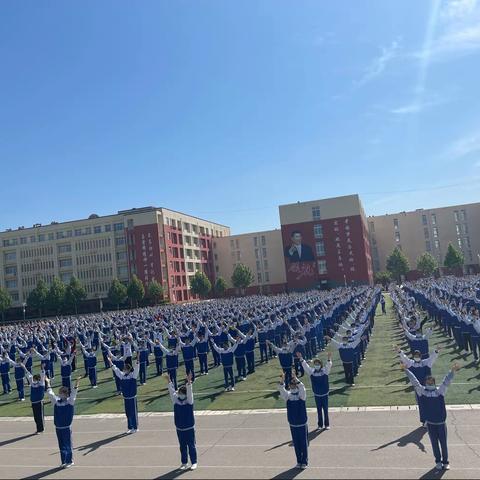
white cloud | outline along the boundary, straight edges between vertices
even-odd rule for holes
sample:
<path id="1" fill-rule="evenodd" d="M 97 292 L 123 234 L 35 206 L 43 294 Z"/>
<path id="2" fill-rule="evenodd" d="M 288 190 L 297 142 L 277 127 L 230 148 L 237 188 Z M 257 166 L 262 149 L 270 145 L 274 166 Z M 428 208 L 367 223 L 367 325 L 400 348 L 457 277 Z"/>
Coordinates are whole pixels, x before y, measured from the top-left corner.
<path id="1" fill-rule="evenodd" d="M 435 28 L 436 32 L 430 43 L 421 50 L 415 53 L 414 56 L 421 59 L 427 58 L 433 60 L 446 60 L 461 55 L 465 55 L 474 53 L 480 50 L 480 6 L 478 0 L 451 0 L 444 3 L 441 8 L 439 14 L 439 21 Z"/>
<path id="2" fill-rule="evenodd" d="M 457 159 L 465 157 L 475 153 L 480 153 L 480 131 L 473 134 L 464 137 L 459 139 L 452 143 L 448 149 L 448 154 L 449 158 L 453 159 Z M 480 160 L 478 163 L 480 164 Z"/>
<path id="3" fill-rule="evenodd" d="M 367 68 L 362 77 L 357 83 L 358 87 L 371 81 L 382 74 L 385 70 L 387 66 L 391 61 L 397 57 L 400 45 L 398 40 L 394 40 L 389 47 L 382 47 L 379 55 L 376 58 L 375 57 Z"/>
<path id="4" fill-rule="evenodd" d="M 440 98 L 440 97 L 429 100 L 423 101 L 420 99 L 420 95 L 417 95 L 415 100 L 410 103 L 390 110 L 390 113 L 397 115 L 408 115 L 420 113 L 428 109 L 439 105 L 445 103 L 445 99 Z"/>

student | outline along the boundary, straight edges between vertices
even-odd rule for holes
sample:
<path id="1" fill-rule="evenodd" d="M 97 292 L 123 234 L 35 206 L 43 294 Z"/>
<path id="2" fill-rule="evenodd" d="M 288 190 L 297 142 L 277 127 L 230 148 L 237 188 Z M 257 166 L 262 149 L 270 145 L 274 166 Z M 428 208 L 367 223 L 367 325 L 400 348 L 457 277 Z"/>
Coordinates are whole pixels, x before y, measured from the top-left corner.
<path id="1" fill-rule="evenodd" d="M 62 386 L 64 386 L 71 390 L 72 363 L 75 357 L 75 353 L 69 356 L 67 355 L 62 355 L 61 358 L 60 373 L 61 371 Z"/>
<path id="2" fill-rule="evenodd" d="M 431 374 L 431 370 L 434 363 L 438 357 L 439 351 L 438 349 L 431 353 L 429 357 L 425 359 L 423 359 L 420 351 L 416 350 L 413 355 L 413 359 L 409 359 L 399 347 L 395 346 L 401 362 L 413 373 L 420 383 L 421 385 L 425 386 L 426 380 Z M 416 398 L 419 411 L 420 421 L 424 427 L 425 425 L 425 421 L 424 406 L 421 398 L 416 392 Z"/>
<path id="3" fill-rule="evenodd" d="M 460 369 L 459 364 L 454 364 L 439 387 L 436 386 L 434 377 L 430 376 L 426 378 L 425 386 L 421 385 L 419 381 L 411 371 L 407 369 L 406 365 L 401 362 L 401 367 L 405 372 L 410 382 L 423 403 L 425 418 L 435 460 L 437 470 L 449 470 L 446 420 L 447 414 L 444 397 L 456 371 Z"/>
<path id="4" fill-rule="evenodd" d="M 186 374 L 187 377 L 191 375 L 192 383 L 195 379 L 195 368 L 194 364 L 195 352 L 195 346 L 198 340 L 197 338 L 194 338 L 192 342 L 188 336 L 187 336 L 184 343 L 179 337 L 178 342 L 181 348 L 182 352 Z"/>
<path id="5" fill-rule="evenodd" d="M 316 404 L 318 417 L 318 428 L 323 429 L 330 430 L 328 410 L 329 390 L 329 374 L 332 367 L 332 356 L 331 352 L 328 352 L 327 357 L 327 363 L 324 367 L 321 360 L 316 357 L 313 361 L 313 368 L 309 366 L 307 362 L 302 358 L 301 353 L 296 353 L 302 363 L 303 369 L 310 378 Z"/>
<path id="6" fill-rule="evenodd" d="M 288 386 L 292 377 L 292 371 L 293 357 L 292 348 L 295 347 L 287 343 L 284 338 L 281 348 L 274 345 L 268 340 L 267 343 L 277 355 L 282 369 L 285 376 L 285 386 Z"/>
<path id="7" fill-rule="evenodd" d="M 174 408 L 174 421 L 180 448 L 181 458 L 181 463 L 180 470 L 186 470 L 188 467 L 188 459 L 190 456 L 191 465 L 190 470 L 195 470 L 197 467 L 197 456 L 195 436 L 195 425 L 194 410 L 193 406 L 194 402 L 193 396 L 192 375 L 188 374 L 186 381 L 186 385 L 182 386 L 177 390 L 167 374 L 168 389 Z"/>
<path id="8" fill-rule="evenodd" d="M 14 373 L 19 400 L 20 401 L 25 401 L 24 384 L 25 374 L 24 365 L 21 361 L 21 357 L 18 357 L 16 362 L 8 358 L 11 366 L 14 367 Z"/>
<path id="9" fill-rule="evenodd" d="M 208 375 L 208 355 L 209 349 L 208 345 L 209 345 L 208 341 L 210 332 L 205 326 L 205 333 L 203 334 L 199 333 L 197 339 L 196 345 L 197 353 L 199 361 L 200 369 L 200 375 Z"/>
<path id="10" fill-rule="evenodd" d="M 139 347 L 137 350 L 137 357 L 139 360 L 139 367 L 140 365 L 139 373 L 139 377 L 140 385 L 144 385 L 146 383 L 147 373 L 148 360 L 149 352 L 146 343 L 142 341 L 139 345 Z"/>
<path id="11" fill-rule="evenodd" d="M 382 312 L 382 315 L 386 315 L 386 304 L 385 299 L 383 294 L 381 294 L 380 300 Z"/>
<path id="12" fill-rule="evenodd" d="M 10 383 L 10 364 L 11 360 L 8 356 L 7 352 L 5 351 L 2 356 L 0 363 L 0 373 L 2 381 L 3 395 L 8 394 L 12 391 Z"/>
<path id="13" fill-rule="evenodd" d="M 58 396 L 54 394 L 47 377 L 45 383 L 47 389 L 47 393 L 54 407 L 54 421 L 61 459 L 61 467 L 68 468 L 74 465 L 72 449 L 72 434 L 71 427 L 74 416 L 74 406 L 80 382 L 80 378 L 77 379 L 75 386 L 70 394 L 65 386 L 60 387 Z"/>
<path id="14" fill-rule="evenodd" d="M 116 365 L 113 364 L 112 360 L 113 356 L 109 355 L 109 363 L 114 373 L 120 380 L 121 391 L 124 399 L 124 406 L 127 419 L 127 433 L 130 434 L 138 432 L 138 423 L 137 392 L 137 378 L 139 374 L 140 366 L 137 354 L 137 361 L 134 367 L 129 363 L 124 363 L 123 373 Z"/>
<path id="15" fill-rule="evenodd" d="M 153 349 L 154 359 L 155 359 L 156 371 L 156 375 L 159 376 L 163 374 L 163 352 L 160 346 L 161 340 L 157 338 L 153 341 L 149 339 L 147 340 Z"/>
<path id="16" fill-rule="evenodd" d="M 81 342 L 80 345 L 83 353 L 85 364 L 85 368 L 88 373 L 88 377 L 90 381 L 92 388 L 97 389 L 97 373 L 96 368 L 97 364 L 96 351 L 90 347 L 86 348 Z"/>
<path id="17" fill-rule="evenodd" d="M 342 337 L 342 342 L 338 342 L 338 341 L 328 336 L 325 336 L 326 339 L 331 341 L 338 349 L 341 360 L 343 365 L 345 378 L 346 383 L 355 387 L 354 378 L 356 371 L 356 350 L 362 340 L 367 337 L 362 336 L 357 337 L 354 341 L 350 342 L 348 336 Z"/>
<path id="18" fill-rule="evenodd" d="M 27 369 L 25 365 L 24 366 L 25 373 L 30 386 L 30 398 L 33 415 L 36 426 L 36 434 L 43 433 L 44 431 L 44 409 L 43 402 L 45 390 L 45 372 L 43 369 L 40 374 L 32 375 Z"/>
<path id="19" fill-rule="evenodd" d="M 215 342 L 212 342 L 212 346 L 217 353 L 219 353 L 224 372 L 224 376 L 225 390 L 226 392 L 235 390 L 235 381 L 233 371 L 233 365 L 234 353 L 238 347 L 240 339 L 239 338 L 233 346 L 229 347 L 228 341 L 223 344 L 223 348 L 218 347 Z"/>
<path id="20" fill-rule="evenodd" d="M 178 354 L 181 347 L 178 341 L 176 345 L 173 349 L 164 347 L 161 343 L 159 344 L 161 349 L 165 353 L 166 363 L 167 372 L 176 389 L 177 387 L 177 370 L 179 365 L 178 358 Z"/>
<path id="21" fill-rule="evenodd" d="M 287 417 L 292 437 L 297 461 L 296 468 L 305 469 L 308 464 L 308 422 L 306 406 L 306 392 L 304 384 L 293 374 L 290 382 L 288 386 L 289 390 L 285 389 L 285 373 L 282 373 L 281 380 L 278 385 L 280 396 L 286 401 L 287 413 Z"/>

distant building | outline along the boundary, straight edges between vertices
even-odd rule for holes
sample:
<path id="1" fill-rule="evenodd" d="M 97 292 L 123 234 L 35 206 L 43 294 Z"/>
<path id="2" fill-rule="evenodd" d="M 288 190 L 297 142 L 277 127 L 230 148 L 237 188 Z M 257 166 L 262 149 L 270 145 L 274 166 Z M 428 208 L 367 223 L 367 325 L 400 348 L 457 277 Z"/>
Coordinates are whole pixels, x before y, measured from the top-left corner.
<path id="1" fill-rule="evenodd" d="M 409 260 L 411 269 L 415 269 L 417 259 L 423 252 L 430 252 L 442 267 L 449 242 L 458 249 L 463 252 L 465 260 L 465 273 L 474 273 L 479 272 L 480 237 L 480 203 L 467 204 L 431 209 L 419 209 L 412 211 L 368 217 L 368 222 L 374 271 L 382 271 L 386 269 L 386 260 L 395 247 L 399 247 Z"/>
<path id="2" fill-rule="evenodd" d="M 247 289 L 247 293 L 262 293 L 266 294 L 284 292 L 286 288 L 286 282 L 285 265 L 283 259 L 283 247 L 281 230 L 271 230 L 237 235 L 215 239 L 214 244 L 214 259 L 216 267 L 216 275 L 225 279 L 229 288 L 229 293 L 235 293 L 231 280 L 232 274 L 236 264 L 241 263 L 249 267 L 254 276 L 254 283 Z"/>
<path id="3" fill-rule="evenodd" d="M 212 246 L 213 239 L 229 235 L 229 227 L 164 208 L 147 207 L 121 211 L 116 214 L 102 217 L 93 214 L 87 219 L 58 223 L 43 226 L 38 224 L 28 228 L 21 227 L 0 233 L 0 284 L 8 290 L 12 297 L 14 306 L 21 306 L 41 277 L 48 285 L 55 276 L 66 283 L 75 275 L 85 286 L 89 299 L 105 298 L 114 277 L 126 284 L 135 273 L 146 285 L 154 279 L 163 285 L 165 291 L 172 302 L 184 301 L 192 298 L 189 288 L 191 277 L 200 270 L 206 273 L 213 283 L 215 279 Z"/>
<path id="4" fill-rule="evenodd" d="M 357 284 L 371 284 L 373 280 L 367 222 L 358 194 L 340 197 L 283 205 L 279 207 L 287 285 L 290 290 L 306 289 L 314 287 L 321 288 Z"/>

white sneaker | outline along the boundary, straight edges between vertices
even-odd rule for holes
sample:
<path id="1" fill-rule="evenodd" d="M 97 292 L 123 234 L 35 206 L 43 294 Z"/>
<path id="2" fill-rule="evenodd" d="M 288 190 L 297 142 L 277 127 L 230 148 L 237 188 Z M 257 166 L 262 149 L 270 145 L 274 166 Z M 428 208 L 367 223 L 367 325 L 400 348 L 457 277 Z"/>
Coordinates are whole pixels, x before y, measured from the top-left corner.
<path id="1" fill-rule="evenodd" d="M 297 463 L 295 467 L 296 468 L 301 468 L 301 464 Z"/>
<path id="2" fill-rule="evenodd" d="M 225 388 L 225 392 L 229 392 L 230 391 L 230 387 L 226 387 L 228 388 Z"/>
<path id="3" fill-rule="evenodd" d="M 233 387 L 231 387 L 230 391 L 235 391 L 235 388 Z"/>
<path id="4" fill-rule="evenodd" d="M 21 402 L 25 401 L 25 398 L 21 398 L 20 401 L 23 401 Z"/>
<path id="5" fill-rule="evenodd" d="M 330 426 L 326 426 L 328 427 L 325 427 L 325 430 L 330 430 Z"/>
<path id="6" fill-rule="evenodd" d="M 179 470 L 186 470 L 187 468 L 187 464 L 181 464 L 179 468 Z"/>
<path id="7" fill-rule="evenodd" d="M 304 470 L 305 468 L 306 470 L 307 466 L 306 464 L 301 464 L 300 467 L 300 469 Z"/>
<path id="8" fill-rule="evenodd" d="M 133 433 L 137 433 L 138 431 L 138 429 L 132 429 L 131 431 L 132 435 Z"/>
<path id="9" fill-rule="evenodd" d="M 442 470 L 443 468 L 443 464 L 441 462 L 437 462 L 439 463 L 436 463 L 435 468 L 437 470 Z"/>
<path id="10" fill-rule="evenodd" d="M 191 465 L 190 470 L 194 470 L 197 469 L 197 465 L 198 467 L 197 463 L 195 463 Z"/>
<path id="11" fill-rule="evenodd" d="M 73 460 L 72 462 L 65 464 L 65 467 L 63 468 L 69 468 L 73 466 L 74 464 Z"/>
<path id="12" fill-rule="evenodd" d="M 133 433 L 133 429 L 129 429 L 129 431 L 128 429 L 126 433 L 129 434 Z"/>
<path id="13" fill-rule="evenodd" d="M 448 470 L 450 469 L 450 465 L 448 464 L 443 464 L 443 470 Z"/>
<path id="14" fill-rule="evenodd" d="M 96 389 L 97 387 L 97 385 L 95 385 L 94 384 L 93 389 Z"/>
<path id="15" fill-rule="evenodd" d="M 62 463 L 60 466 L 60 468 L 65 468 L 66 467 L 66 463 Z"/>

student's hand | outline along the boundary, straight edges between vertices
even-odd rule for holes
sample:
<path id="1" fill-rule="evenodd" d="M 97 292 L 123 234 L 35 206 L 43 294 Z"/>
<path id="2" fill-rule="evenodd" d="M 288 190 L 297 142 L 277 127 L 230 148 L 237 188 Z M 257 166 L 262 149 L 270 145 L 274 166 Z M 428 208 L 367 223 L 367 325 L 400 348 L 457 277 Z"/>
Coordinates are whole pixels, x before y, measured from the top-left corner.
<path id="1" fill-rule="evenodd" d="M 81 381 L 81 377 L 78 377 L 75 384 L 75 389 L 78 389 Z"/>
<path id="2" fill-rule="evenodd" d="M 164 375 L 165 380 L 166 378 L 167 383 L 170 383 L 171 381 L 169 374 L 168 373 Z"/>
<path id="3" fill-rule="evenodd" d="M 458 363 L 454 363 L 451 368 L 451 369 L 453 372 L 457 372 L 461 367 Z"/>
<path id="4" fill-rule="evenodd" d="M 285 374 L 283 371 L 280 376 L 280 383 L 284 383 L 285 381 Z"/>
<path id="5" fill-rule="evenodd" d="M 327 354 L 328 361 L 329 360 L 333 359 L 332 358 L 332 352 L 329 351 Z"/>
<path id="6" fill-rule="evenodd" d="M 296 355 L 299 360 L 303 360 L 303 357 L 301 352 L 296 352 Z"/>
<path id="7" fill-rule="evenodd" d="M 192 379 L 193 377 L 191 372 L 187 375 L 186 379 L 186 383 L 188 384 L 192 384 Z"/>
<path id="8" fill-rule="evenodd" d="M 401 370 L 405 371 L 407 368 L 405 364 L 401 363 L 400 362 L 400 366 Z"/>
<path id="9" fill-rule="evenodd" d="M 46 376 L 45 378 L 45 386 L 47 389 L 50 388 L 51 384 L 50 386 L 50 381 Z"/>

